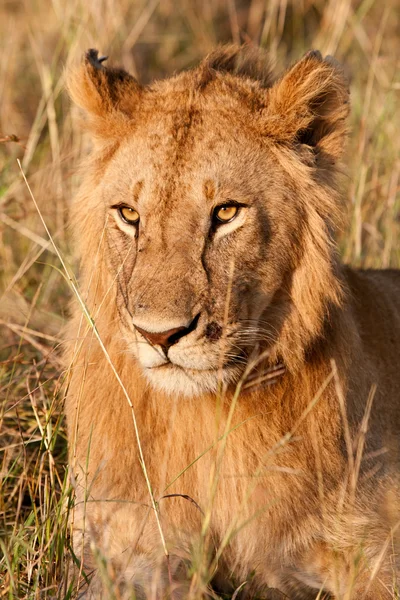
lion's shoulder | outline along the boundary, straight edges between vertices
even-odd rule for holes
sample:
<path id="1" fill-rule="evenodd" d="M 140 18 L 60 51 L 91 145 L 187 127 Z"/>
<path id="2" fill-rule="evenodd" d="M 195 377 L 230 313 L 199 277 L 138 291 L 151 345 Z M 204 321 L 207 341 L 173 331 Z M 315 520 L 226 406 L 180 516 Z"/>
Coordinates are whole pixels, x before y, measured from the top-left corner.
<path id="1" fill-rule="evenodd" d="M 358 323 L 360 335 L 367 341 L 371 350 L 386 355 L 387 351 L 387 343 L 389 339 L 396 339 L 396 351 L 400 352 L 400 270 L 392 269 L 379 270 L 371 269 L 354 269 L 345 267 L 345 276 L 350 294 L 351 305 Z"/>

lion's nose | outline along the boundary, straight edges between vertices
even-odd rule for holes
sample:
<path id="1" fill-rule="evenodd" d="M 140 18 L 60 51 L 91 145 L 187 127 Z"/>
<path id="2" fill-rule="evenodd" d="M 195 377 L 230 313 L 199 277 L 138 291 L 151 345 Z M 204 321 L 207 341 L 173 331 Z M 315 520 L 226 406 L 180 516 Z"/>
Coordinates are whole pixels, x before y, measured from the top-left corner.
<path id="1" fill-rule="evenodd" d="M 197 315 L 188 326 L 181 326 L 161 332 L 150 332 L 136 325 L 134 325 L 137 331 L 152 345 L 158 345 L 166 350 L 178 341 L 178 340 L 187 335 L 196 328 L 200 315 Z"/>

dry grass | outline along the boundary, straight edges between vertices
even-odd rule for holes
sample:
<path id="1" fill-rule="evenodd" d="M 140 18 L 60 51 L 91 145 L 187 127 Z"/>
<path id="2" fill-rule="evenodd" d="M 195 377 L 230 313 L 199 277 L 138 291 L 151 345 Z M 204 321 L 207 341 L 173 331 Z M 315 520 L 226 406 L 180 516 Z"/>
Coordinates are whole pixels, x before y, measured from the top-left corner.
<path id="1" fill-rule="evenodd" d="M 400 1 L 356 0 L 96 0 L 4 0 L 0 5 L 0 399 L 0 598 L 69 598 L 69 591 L 60 584 L 69 550 L 67 518 L 72 496 L 67 483 L 65 429 L 61 411 L 63 374 L 59 359 L 62 329 L 68 310 L 69 289 L 23 181 L 16 161 L 19 157 L 45 219 L 67 263 L 74 265 L 68 238 L 68 208 L 79 181 L 75 171 L 79 158 L 87 147 L 63 90 L 63 66 L 93 45 L 145 81 L 190 66 L 219 42 L 254 40 L 268 49 L 279 67 L 289 63 L 312 46 L 335 56 L 345 64 L 352 81 L 352 136 L 349 144 L 346 207 L 348 219 L 339 240 L 344 260 L 364 267 L 399 267 L 400 111 Z"/>

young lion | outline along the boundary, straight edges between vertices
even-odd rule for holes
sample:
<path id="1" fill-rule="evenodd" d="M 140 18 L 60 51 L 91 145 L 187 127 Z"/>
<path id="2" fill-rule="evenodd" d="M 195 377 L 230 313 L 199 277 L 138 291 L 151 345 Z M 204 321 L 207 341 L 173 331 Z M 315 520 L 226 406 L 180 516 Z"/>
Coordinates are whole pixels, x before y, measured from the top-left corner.
<path id="1" fill-rule="evenodd" d="M 81 67 L 69 75 L 72 99 L 85 110 L 95 146 L 74 211 L 81 262 L 81 291 L 97 331 L 87 321 L 78 307 L 69 327 L 71 376 L 66 406 L 72 479 L 76 487 L 75 554 L 81 566 L 74 575 L 86 597 L 200 598 L 217 590 L 228 593 L 241 585 L 241 597 L 292 598 L 383 599 L 394 598 L 398 548 L 398 515 L 400 343 L 400 272 L 354 270 L 340 264 L 333 237 L 340 216 L 339 165 L 345 140 L 350 93 L 343 72 L 334 60 L 311 51 L 275 81 L 263 53 L 251 48 L 224 47 L 213 52 L 196 69 L 144 87 L 123 70 L 105 67 L 96 50 L 89 50 Z"/>

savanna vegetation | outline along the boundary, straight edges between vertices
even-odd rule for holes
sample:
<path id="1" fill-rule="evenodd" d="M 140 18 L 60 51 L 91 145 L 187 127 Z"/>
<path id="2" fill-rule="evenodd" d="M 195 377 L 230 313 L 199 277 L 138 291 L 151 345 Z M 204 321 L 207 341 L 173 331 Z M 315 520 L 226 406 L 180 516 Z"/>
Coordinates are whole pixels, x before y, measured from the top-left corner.
<path id="1" fill-rule="evenodd" d="M 63 331 L 72 289 L 43 225 L 42 216 L 62 257 L 73 273 L 78 271 L 68 221 L 69 208 L 80 179 L 78 164 L 91 143 L 82 133 L 77 114 L 64 91 L 65 65 L 76 60 L 88 48 L 93 46 L 145 82 L 191 66 L 219 43 L 234 42 L 256 43 L 267 49 L 278 71 L 312 48 L 334 56 L 345 65 L 351 84 L 351 128 L 344 177 L 344 218 L 339 243 L 344 261 L 363 267 L 400 267 L 400 103 L 400 0 L 129 0 L 2 0 L 0 7 L 0 493 L 0 598 L 73 598 L 65 580 L 71 550 L 69 513 L 75 497 L 68 477 L 65 423 L 62 414 L 65 374 L 62 362 Z M 36 207 L 23 176 L 25 175 L 40 212 Z"/>

